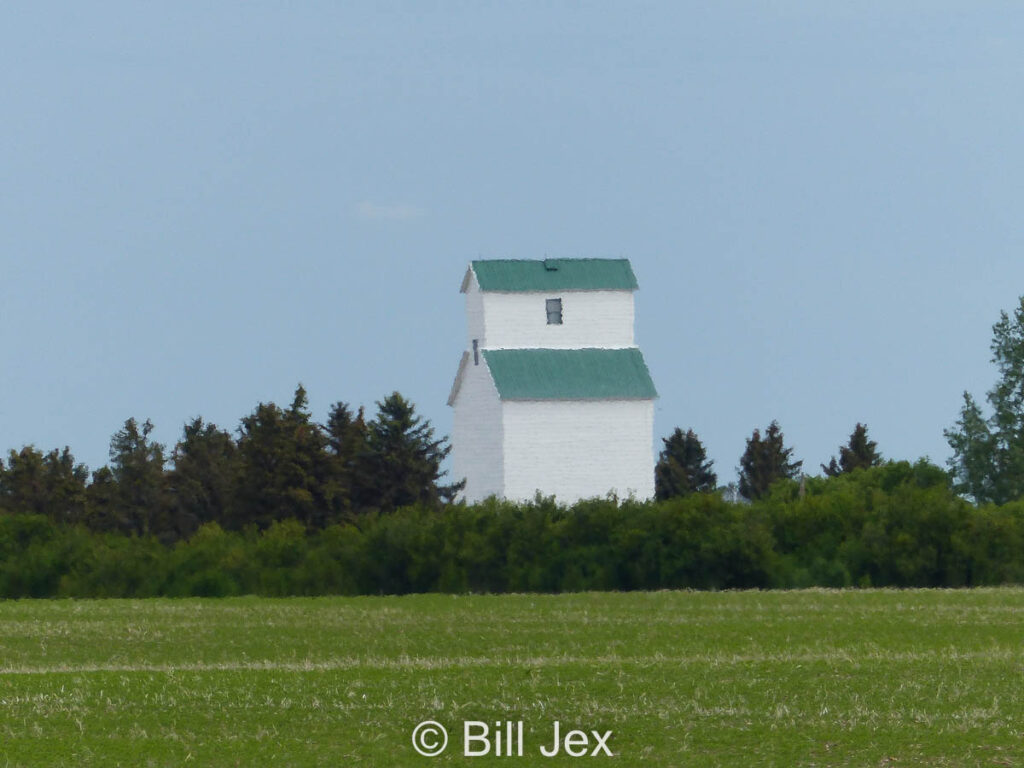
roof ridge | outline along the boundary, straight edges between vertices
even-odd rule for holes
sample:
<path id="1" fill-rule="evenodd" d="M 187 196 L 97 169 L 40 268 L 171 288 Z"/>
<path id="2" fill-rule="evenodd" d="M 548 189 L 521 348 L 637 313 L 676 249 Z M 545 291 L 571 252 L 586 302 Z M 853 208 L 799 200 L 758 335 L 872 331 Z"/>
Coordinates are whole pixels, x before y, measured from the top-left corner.
<path id="1" fill-rule="evenodd" d="M 591 261 L 628 262 L 628 257 L 557 257 L 545 257 L 537 259 L 511 258 L 485 259 L 474 259 L 471 263 L 493 263 L 497 262 L 514 263 L 542 263 L 546 261 Z"/>

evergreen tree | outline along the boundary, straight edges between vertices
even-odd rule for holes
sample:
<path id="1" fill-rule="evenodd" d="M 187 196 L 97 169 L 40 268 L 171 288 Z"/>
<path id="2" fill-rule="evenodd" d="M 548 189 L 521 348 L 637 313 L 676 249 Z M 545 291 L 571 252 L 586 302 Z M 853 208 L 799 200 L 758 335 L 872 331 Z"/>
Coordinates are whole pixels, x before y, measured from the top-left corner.
<path id="1" fill-rule="evenodd" d="M 1024 296 L 1011 316 L 1003 311 L 994 327 L 991 345 L 992 362 L 996 364 L 999 375 L 996 385 L 986 394 L 992 413 L 987 419 L 971 394 L 965 392 L 960 416 L 954 428 L 943 431 L 954 453 L 948 463 L 958 492 L 969 496 L 979 503 L 991 502 L 1000 504 L 1024 497 Z"/>
<path id="2" fill-rule="evenodd" d="M 56 522 L 71 523 L 79 522 L 84 517 L 86 482 L 88 478 L 88 471 L 85 465 L 75 462 L 69 448 L 65 447 L 63 451 L 53 450 L 45 455 L 32 446 L 24 446 L 21 451 L 10 450 L 6 468 L 0 463 L 0 504 L 6 511 L 45 515 Z"/>
<path id="3" fill-rule="evenodd" d="M 204 523 L 211 522 L 227 525 L 238 472 L 236 445 L 230 434 L 213 424 L 204 423 L 202 418 L 198 417 L 184 425 L 182 438 L 176 445 L 172 455 L 173 469 L 169 474 L 170 493 L 175 525 L 182 537 L 188 536 Z"/>
<path id="4" fill-rule="evenodd" d="M 89 475 L 86 465 L 75 461 L 69 447 L 65 446 L 62 450 L 51 450 L 44 459 L 45 481 L 49 496 L 49 516 L 58 522 L 75 523 L 81 522 L 85 516 L 86 486 Z"/>
<path id="5" fill-rule="evenodd" d="M 91 481 L 86 489 L 86 500 L 85 523 L 91 530 L 106 532 L 130 532 L 132 528 L 131 521 L 123 514 L 118 503 L 118 486 L 110 467 L 104 466 L 92 473 Z"/>
<path id="6" fill-rule="evenodd" d="M 338 489 L 335 505 L 338 513 L 344 516 L 375 505 L 372 497 L 372 480 L 368 475 L 368 431 L 362 406 L 355 415 L 346 403 L 338 402 L 331 407 L 324 431 L 327 437 L 327 450 L 331 457 L 332 477 Z"/>
<path id="7" fill-rule="evenodd" d="M 832 457 L 828 465 L 822 464 L 822 469 L 826 475 L 832 477 L 851 472 L 856 469 L 864 469 L 882 464 L 882 458 L 877 449 L 877 442 L 867 439 L 867 426 L 858 422 L 846 445 L 839 448 L 839 459 Z"/>
<path id="8" fill-rule="evenodd" d="M 287 434 L 282 410 L 272 402 L 258 404 L 253 413 L 241 419 L 240 436 L 238 441 L 239 473 L 235 496 L 237 502 L 233 507 L 229 523 L 231 527 L 242 528 L 249 523 L 265 529 L 275 520 L 296 516 L 285 498 L 285 481 L 280 477 L 282 465 L 288 461 Z"/>
<path id="9" fill-rule="evenodd" d="M 783 435 L 777 422 L 773 420 L 762 438 L 759 430 L 755 429 L 751 438 L 747 439 L 745 451 L 740 460 L 739 475 L 739 491 L 742 496 L 752 500 L 760 498 L 766 494 L 772 483 L 783 478 L 794 479 L 802 466 L 802 461 L 791 461 L 793 449 L 785 447 Z"/>
<path id="10" fill-rule="evenodd" d="M 441 469 L 441 464 L 451 449 L 446 437 L 434 439 L 434 429 L 415 412 L 414 406 L 402 397 L 397 391 L 377 403 L 378 413 L 368 426 L 366 465 L 371 494 L 377 508 L 383 511 L 391 511 L 399 507 L 417 503 L 438 504 L 451 501 L 465 483 L 439 485 L 438 481 L 446 472 Z"/>
<path id="11" fill-rule="evenodd" d="M 9 450 L 6 468 L 0 461 L 0 497 L 5 511 L 15 513 L 46 514 L 46 496 L 43 486 L 43 455 L 32 446 L 24 446 L 21 451 Z"/>
<path id="12" fill-rule="evenodd" d="M 660 454 L 655 469 L 655 479 L 656 499 L 662 500 L 678 496 L 683 496 L 696 492 L 702 492 L 714 490 L 717 480 L 716 474 L 712 471 L 713 461 L 707 460 L 705 447 L 691 428 L 685 434 L 677 427 L 669 438 L 663 438 L 664 447 Z"/>
<path id="13" fill-rule="evenodd" d="M 164 446 L 149 439 L 154 426 L 148 419 L 140 426 L 134 418 L 128 418 L 122 429 L 113 435 L 110 445 L 111 473 L 117 489 L 115 498 L 118 518 L 126 523 L 130 531 L 139 535 L 156 535 L 166 538 L 173 538 L 175 533 L 167 518 L 167 501 L 165 493 L 164 459 Z"/>
<path id="14" fill-rule="evenodd" d="M 237 501 L 231 521 L 237 528 L 252 522 L 263 529 L 275 521 L 293 518 L 309 526 L 320 527 L 330 522 L 337 490 L 330 481 L 331 468 L 325 448 L 327 439 L 320 427 L 311 420 L 306 392 L 301 383 L 297 388 L 291 405 L 286 411 L 271 403 L 258 405 L 253 414 L 242 419 L 238 444 L 239 462 L 239 479 L 236 496 Z"/>

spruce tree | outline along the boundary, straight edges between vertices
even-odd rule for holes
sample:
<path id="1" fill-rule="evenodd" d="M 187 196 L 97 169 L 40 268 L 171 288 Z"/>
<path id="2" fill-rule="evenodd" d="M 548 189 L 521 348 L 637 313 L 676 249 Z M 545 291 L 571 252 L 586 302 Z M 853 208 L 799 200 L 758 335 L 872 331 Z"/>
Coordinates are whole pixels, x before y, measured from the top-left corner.
<path id="1" fill-rule="evenodd" d="M 685 434 L 680 428 L 676 428 L 670 437 L 662 439 L 664 445 L 655 468 L 655 493 L 658 500 L 687 495 L 696 492 L 702 492 L 714 490 L 717 480 L 716 474 L 712 471 L 713 461 L 707 460 L 705 448 L 693 430 L 689 428 Z"/>
<path id="2" fill-rule="evenodd" d="M 822 469 L 826 475 L 832 477 L 851 472 L 856 469 L 864 469 L 881 465 L 883 457 L 877 452 L 877 442 L 867 439 L 867 426 L 858 422 L 846 445 L 839 448 L 839 459 L 832 457 L 828 465 L 821 464 Z"/>
<path id="3" fill-rule="evenodd" d="M 376 508 L 384 512 L 415 503 L 436 504 L 450 502 L 462 487 L 463 483 L 440 485 L 439 480 L 446 472 L 441 469 L 441 464 L 451 449 L 446 437 L 435 439 L 433 426 L 415 413 L 414 406 L 396 391 L 377 404 L 377 416 L 368 424 L 366 465 L 369 493 Z"/>
<path id="4" fill-rule="evenodd" d="M 62 450 L 53 449 L 44 458 L 44 473 L 45 483 L 49 497 L 48 514 L 52 519 L 62 522 L 77 523 L 83 520 L 85 513 L 85 498 L 86 486 L 89 475 L 87 465 L 75 461 L 69 447 L 65 446 Z"/>
<path id="5" fill-rule="evenodd" d="M 324 430 L 327 441 L 327 450 L 330 456 L 332 481 L 337 488 L 336 505 L 339 516 L 347 516 L 373 506 L 372 491 L 372 481 L 368 474 L 368 431 L 362 406 L 354 415 L 347 403 L 338 402 L 331 406 Z"/>
<path id="6" fill-rule="evenodd" d="M 20 451 L 10 450 L 5 468 L 0 461 L 0 500 L 5 511 L 14 513 L 45 514 L 47 500 L 43 480 L 44 469 L 42 453 L 32 446 L 24 446 Z"/>
<path id="7" fill-rule="evenodd" d="M 766 495 L 771 485 L 776 481 L 783 478 L 794 479 L 802 468 L 802 461 L 792 461 L 793 448 L 785 448 L 783 434 L 777 422 L 773 420 L 767 429 L 763 439 L 758 428 L 754 430 L 752 437 L 747 439 L 746 448 L 740 460 L 739 475 L 739 492 L 745 498 L 753 500 Z"/>
<path id="8" fill-rule="evenodd" d="M 76 463 L 68 447 L 61 451 L 53 450 L 45 455 L 29 444 L 18 451 L 10 450 L 6 468 L 0 460 L 0 507 L 7 511 L 44 515 L 57 522 L 68 523 L 80 522 L 84 516 L 86 483 L 88 478 L 88 471 L 84 464 Z"/>
<path id="9" fill-rule="evenodd" d="M 91 480 L 86 489 L 86 502 L 85 523 L 91 530 L 106 532 L 127 532 L 131 530 L 129 520 L 122 515 L 118 503 L 118 486 L 110 467 L 104 466 L 92 472 Z"/>
<path id="10" fill-rule="evenodd" d="M 285 411 L 273 403 L 260 403 L 252 414 L 242 419 L 238 444 L 239 474 L 231 521 L 236 528 L 252 523 L 263 529 L 275 521 L 293 518 L 309 526 L 320 527 L 330 522 L 335 490 L 330 482 L 329 460 L 325 448 L 327 441 L 322 429 L 311 420 L 306 392 L 301 384 L 297 387 L 291 406 Z"/>
<path id="11" fill-rule="evenodd" d="M 124 425 L 111 439 L 109 454 L 111 461 L 112 478 L 116 484 L 115 502 L 117 509 L 116 515 L 130 531 L 139 535 L 157 535 L 165 538 L 172 537 L 173 533 L 167 519 L 167 499 L 165 494 L 164 457 L 164 446 L 149 439 L 154 426 L 148 419 L 140 426 L 134 418 L 129 418 Z"/>
<path id="12" fill-rule="evenodd" d="M 172 455 L 173 469 L 169 474 L 170 492 L 174 521 L 181 537 L 188 536 L 204 523 L 213 522 L 226 526 L 230 518 L 230 511 L 238 473 L 238 462 L 235 442 L 230 434 L 211 423 L 205 423 L 200 416 L 184 425 L 182 437 L 175 447 Z"/>

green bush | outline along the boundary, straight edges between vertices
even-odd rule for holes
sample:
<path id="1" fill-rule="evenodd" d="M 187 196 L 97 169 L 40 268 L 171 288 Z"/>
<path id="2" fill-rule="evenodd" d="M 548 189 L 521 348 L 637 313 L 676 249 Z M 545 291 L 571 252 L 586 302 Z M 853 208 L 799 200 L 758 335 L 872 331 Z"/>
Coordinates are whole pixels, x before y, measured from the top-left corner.
<path id="1" fill-rule="evenodd" d="M 543 496 L 522 504 L 490 499 L 476 505 L 414 506 L 312 530 L 296 519 L 279 521 L 264 529 L 223 530 L 217 523 L 205 523 L 189 539 L 167 544 L 154 537 L 99 532 L 54 522 L 46 516 L 0 513 L 0 597 L 104 597 L 362 594 L 620 590 L 883 586 L 950 587 L 1024 582 L 1024 502 L 974 508 L 951 491 L 946 473 L 926 462 L 899 462 L 826 478 L 808 478 L 803 486 L 782 479 L 756 504 L 728 503 L 717 494 L 703 493 L 653 503 L 594 498 L 567 507 Z"/>

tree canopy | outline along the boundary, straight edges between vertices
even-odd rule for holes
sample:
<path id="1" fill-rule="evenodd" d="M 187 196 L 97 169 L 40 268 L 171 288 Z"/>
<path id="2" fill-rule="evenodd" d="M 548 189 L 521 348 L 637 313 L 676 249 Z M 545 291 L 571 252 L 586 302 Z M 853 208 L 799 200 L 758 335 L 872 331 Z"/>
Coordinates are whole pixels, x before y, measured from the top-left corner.
<path id="1" fill-rule="evenodd" d="M 979 503 L 991 502 L 1000 504 L 1024 497 L 1024 296 L 1011 315 L 1003 311 L 993 329 L 991 345 L 992 361 L 997 366 L 998 380 L 985 396 L 992 413 L 987 418 L 971 394 L 965 391 L 959 419 L 954 427 L 943 432 L 953 451 L 949 465 L 957 491 L 970 497 Z"/>
<path id="2" fill-rule="evenodd" d="M 69 448 L 43 453 L 30 444 L 0 460 L 0 514 L 42 514 L 57 523 L 82 524 L 96 531 L 157 538 L 167 543 L 189 538 L 208 523 L 230 530 L 267 529 L 288 519 L 311 531 L 353 521 L 362 516 L 416 504 L 437 507 L 452 500 L 462 484 L 443 483 L 442 463 L 450 451 L 447 437 L 437 436 L 429 421 L 416 414 L 414 405 L 396 391 L 379 403 L 375 418 L 367 423 L 362 407 L 354 411 L 344 402 L 334 403 L 323 426 L 312 419 L 305 388 L 299 384 L 287 409 L 272 402 L 259 403 L 251 413 L 242 418 L 235 434 L 197 417 L 187 422 L 168 460 L 165 447 L 152 439 L 153 423 L 129 418 L 110 440 L 109 464 L 92 472 L 75 460 Z"/>
<path id="3" fill-rule="evenodd" d="M 140 535 L 173 533 L 166 516 L 167 509 L 164 470 L 165 466 L 164 445 L 148 439 L 154 427 L 148 419 L 140 425 L 134 418 L 129 418 L 111 440 L 109 454 L 111 461 L 112 480 L 117 484 L 115 494 L 117 507 L 120 511 L 119 527 Z"/>
<path id="4" fill-rule="evenodd" d="M 444 473 L 440 465 L 452 449 L 445 438 L 435 439 L 432 426 L 415 413 L 414 406 L 396 391 L 377 404 L 377 415 L 367 428 L 366 456 L 369 466 L 368 475 L 373 497 L 383 512 L 419 502 L 431 504 L 452 501 L 456 493 L 463 487 L 463 483 L 438 485 Z"/>
<path id="5" fill-rule="evenodd" d="M 655 490 L 656 498 L 661 500 L 697 492 L 713 491 L 718 478 L 712 469 L 713 461 L 707 459 L 706 450 L 696 434 L 691 428 L 684 433 L 678 426 L 669 437 L 662 439 L 664 447 L 659 456 L 655 469 Z"/>
<path id="6" fill-rule="evenodd" d="M 239 467 L 236 445 L 230 433 L 198 417 L 184 425 L 182 437 L 176 445 L 172 454 L 173 469 L 170 474 L 169 481 L 173 517 L 177 528 L 186 536 L 205 523 L 216 521 L 223 522 L 232 517 L 231 507 L 238 478 Z"/>
<path id="7" fill-rule="evenodd" d="M 864 469 L 882 464 L 882 456 L 878 453 L 876 441 L 869 440 L 867 434 L 867 426 L 858 422 L 846 445 L 839 447 L 839 461 L 833 456 L 828 465 L 822 464 L 822 469 L 827 476 L 836 476 L 859 469 Z"/>
<path id="8" fill-rule="evenodd" d="M 782 478 L 795 479 L 802 466 L 802 461 L 792 461 L 793 448 L 785 447 L 783 434 L 777 422 L 773 420 L 762 437 L 759 430 L 755 429 L 751 437 L 747 439 L 745 451 L 740 460 L 739 475 L 739 491 L 742 496 L 752 500 L 760 498 L 766 494 L 773 483 Z"/>

